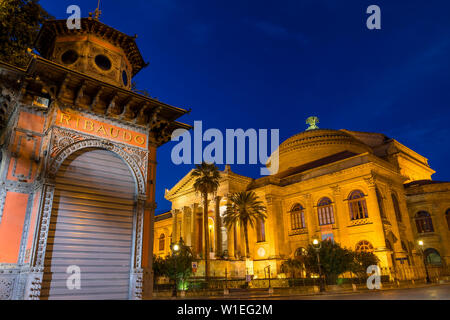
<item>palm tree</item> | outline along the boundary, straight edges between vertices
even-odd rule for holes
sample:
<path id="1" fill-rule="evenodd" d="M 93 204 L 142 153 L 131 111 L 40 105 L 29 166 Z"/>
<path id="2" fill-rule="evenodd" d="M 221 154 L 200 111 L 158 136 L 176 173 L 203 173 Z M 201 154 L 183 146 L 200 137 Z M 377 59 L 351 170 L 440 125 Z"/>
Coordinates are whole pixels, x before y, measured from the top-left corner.
<path id="1" fill-rule="evenodd" d="M 238 223 L 244 227 L 244 233 L 246 249 L 246 256 L 248 259 L 250 255 L 249 251 L 248 236 L 248 225 L 250 225 L 253 229 L 257 222 L 264 221 L 266 218 L 265 211 L 266 213 L 266 208 L 261 201 L 258 200 L 258 196 L 252 191 L 242 191 L 244 192 L 233 193 L 230 199 L 224 218 L 224 224 L 229 229 Z"/>
<path id="2" fill-rule="evenodd" d="M 215 164 L 211 164 L 203 162 L 202 164 L 196 166 L 196 167 L 192 173 L 192 176 L 197 177 L 193 185 L 196 192 L 200 192 L 202 196 L 203 200 L 203 214 L 204 234 L 205 244 L 204 248 L 205 258 L 205 278 L 208 279 L 209 277 L 209 251 L 208 224 L 208 195 L 213 194 L 218 190 L 219 184 L 220 174 L 218 169 Z"/>

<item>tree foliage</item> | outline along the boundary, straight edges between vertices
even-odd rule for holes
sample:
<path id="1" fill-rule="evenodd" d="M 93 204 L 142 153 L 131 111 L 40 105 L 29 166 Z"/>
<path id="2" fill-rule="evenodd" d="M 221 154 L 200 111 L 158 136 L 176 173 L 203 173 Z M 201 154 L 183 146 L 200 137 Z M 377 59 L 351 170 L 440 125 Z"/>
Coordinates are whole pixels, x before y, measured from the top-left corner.
<path id="1" fill-rule="evenodd" d="M 343 248 L 335 242 L 329 240 L 321 241 L 321 247 L 319 251 L 320 262 L 322 274 L 328 279 L 337 279 L 337 276 L 349 270 L 352 264 L 353 256 L 349 250 Z M 319 274 L 316 250 L 312 244 L 307 247 L 307 252 L 304 258 L 305 260 L 305 268 L 311 273 Z"/>
<path id="2" fill-rule="evenodd" d="M 54 18 L 40 6 L 39 0 L 0 0 L 0 60 L 21 67 L 25 67 L 30 59 L 26 52 L 27 48 L 32 48 L 35 39 L 39 31 L 40 27 L 45 20 Z"/>
<path id="3" fill-rule="evenodd" d="M 202 195 L 207 194 L 211 194 L 216 192 L 219 186 L 220 174 L 216 165 L 204 162 L 202 164 L 196 165 L 196 167 L 192 173 L 192 176 L 197 178 L 196 179 L 193 186 L 196 191 L 201 193 Z"/>
<path id="4" fill-rule="evenodd" d="M 368 266 L 378 264 L 379 260 L 372 252 L 357 252 L 346 248 L 342 248 L 339 244 L 329 240 L 321 241 L 321 246 L 319 250 L 319 254 L 321 270 L 322 273 L 328 281 L 335 281 L 338 277 L 340 275 L 347 272 L 352 272 L 360 277 L 367 277 L 366 271 Z M 318 274 L 319 272 L 317 256 L 317 251 L 311 243 L 308 247 L 304 256 L 297 257 L 295 263 L 289 262 L 289 259 L 286 263 L 286 268 L 298 268 L 304 265 L 306 272 L 312 274 Z"/>
<path id="5" fill-rule="evenodd" d="M 164 258 L 154 256 L 153 261 L 153 266 L 154 278 L 165 276 L 172 280 L 185 280 L 191 275 L 192 271 L 192 263 L 194 260 L 192 253 L 189 247 L 185 245 L 182 240 L 177 244 L 180 246 L 180 250 L 176 253 L 172 251 L 172 253 L 168 255 Z"/>
<path id="6" fill-rule="evenodd" d="M 243 225 L 246 248 L 246 257 L 249 257 L 248 230 L 248 225 L 253 228 L 254 228 L 258 221 L 264 221 L 266 218 L 265 211 L 266 213 L 266 208 L 253 191 L 244 191 L 232 194 L 224 216 L 224 224 L 229 229 L 236 224 Z"/>
<path id="7" fill-rule="evenodd" d="M 290 274 L 292 278 L 296 278 L 296 272 L 300 272 L 303 271 L 304 267 L 304 262 L 302 258 L 303 257 L 296 257 L 294 258 L 290 258 L 282 263 L 281 268 L 282 271 L 286 273 L 290 273 Z"/>
<path id="8" fill-rule="evenodd" d="M 379 261 L 378 257 L 373 254 L 374 253 L 361 251 L 362 252 L 353 252 L 353 262 L 350 271 L 359 276 L 360 277 L 366 277 L 367 275 L 367 268 L 372 265 L 376 265 L 380 262 Z"/>

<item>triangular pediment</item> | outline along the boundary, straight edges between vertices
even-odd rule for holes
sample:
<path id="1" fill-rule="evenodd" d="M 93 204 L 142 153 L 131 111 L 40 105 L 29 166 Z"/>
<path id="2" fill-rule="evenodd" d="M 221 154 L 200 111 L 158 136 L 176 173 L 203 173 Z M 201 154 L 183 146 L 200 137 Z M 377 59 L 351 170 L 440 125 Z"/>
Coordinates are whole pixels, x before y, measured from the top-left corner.
<path id="1" fill-rule="evenodd" d="M 230 193 L 239 191 L 246 190 L 247 186 L 254 180 L 252 178 L 246 177 L 235 173 L 231 171 L 229 168 L 219 172 L 221 176 L 219 189 L 217 194 L 222 196 L 226 195 Z M 194 185 L 195 181 L 195 178 L 192 174 L 195 169 L 191 169 L 184 177 L 169 190 L 166 189 L 165 198 L 170 201 L 176 197 L 191 193 L 195 193 Z"/>

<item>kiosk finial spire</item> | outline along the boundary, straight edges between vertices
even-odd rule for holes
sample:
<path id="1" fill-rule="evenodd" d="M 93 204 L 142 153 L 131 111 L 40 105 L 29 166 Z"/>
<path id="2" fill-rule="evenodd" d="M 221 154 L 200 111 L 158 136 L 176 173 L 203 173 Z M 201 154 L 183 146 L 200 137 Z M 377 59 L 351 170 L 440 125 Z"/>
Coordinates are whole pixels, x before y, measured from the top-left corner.
<path id="1" fill-rule="evenodd" d="M 92 12 L 89 13 L 89 17 L 93 17 L 92 16 L 94 13 L 94 19 L 99 20 L 99 18 L 102 12 L 101 13 L 100 6 L 100 0 L 98 0 L 98 2 L 97 7 L 93 13 Z"/>

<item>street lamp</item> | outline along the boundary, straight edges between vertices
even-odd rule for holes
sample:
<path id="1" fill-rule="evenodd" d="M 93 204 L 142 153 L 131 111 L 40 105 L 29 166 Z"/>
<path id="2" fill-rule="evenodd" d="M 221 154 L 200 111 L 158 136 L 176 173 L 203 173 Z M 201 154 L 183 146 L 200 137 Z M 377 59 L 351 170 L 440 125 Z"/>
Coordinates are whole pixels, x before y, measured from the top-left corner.
<path id="1" fill-rule="evenodd" d="M 176 297 L 177 295 L 177 274 L 178 276 L 177 269 L 177 261 L 175 257 L 180 250 L 180 246 L 178 243 L 174 243 L 172 247 L 172 255 L 174 258 L 175 279 L 174 282 L 175 282 L 174 287 L 172 293 L 172 297 Z"/>
<path id="2" fill-rule="evenodd" d="M 322 273 L 321 270 L 320 257 L 319 253 L 321 248 L 321 243 L 318 239 L 314 239 L 313 242 L 313 246 L 316 252 L 317 257 L 318 269 L 319 273 L 319 277 L 320 281 L 319 280 L 320 286 L 320 292 L 324 292 L 325 291 L 325 287 L 323 281 Z"/>
<path id="3" fill-rule="evenodd" d="M 424 242 L 421 240 L 418 241 L 418 242 L 422 257 L 423 262 L 425 267 L 426 277 L 426 283 L 431 283 L 431 282 L 428 271 L 426 259 L 424 254 L 423 245 L 424 247 Z"/>

